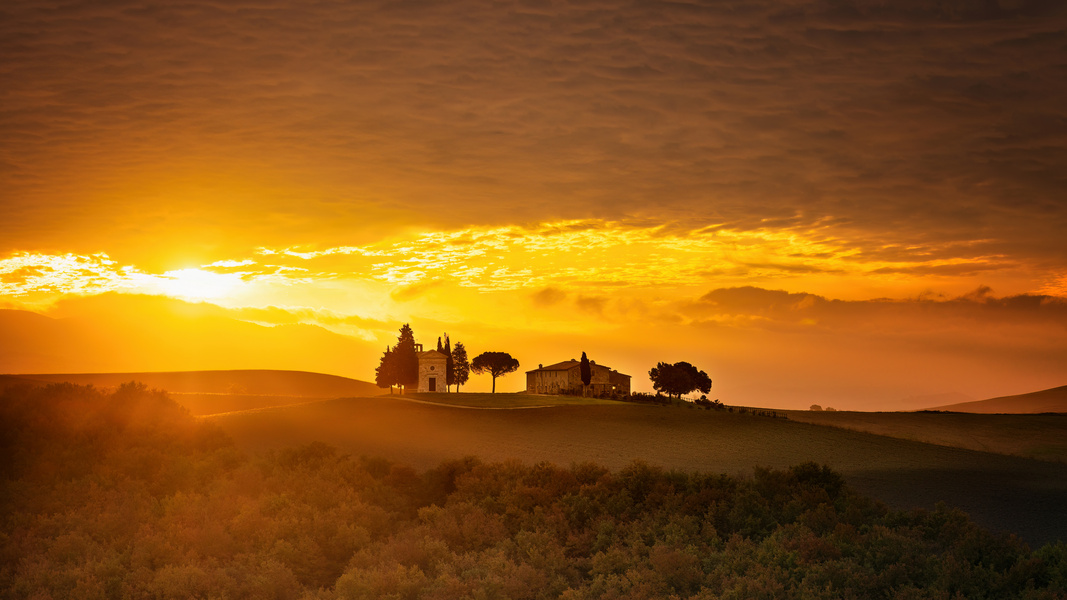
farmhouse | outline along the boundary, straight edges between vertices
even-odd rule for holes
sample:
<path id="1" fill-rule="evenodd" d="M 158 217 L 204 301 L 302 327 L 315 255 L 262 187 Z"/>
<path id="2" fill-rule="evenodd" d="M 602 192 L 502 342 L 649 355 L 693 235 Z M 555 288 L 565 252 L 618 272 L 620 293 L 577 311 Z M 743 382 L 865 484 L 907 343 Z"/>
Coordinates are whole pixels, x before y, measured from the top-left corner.
<path id="1" fill-rule="evenodd" d="M 418 363 L 418 392 L 434 392 L 443 391 L 447 380 L 447 356 L 442 352 L 436 350 L 416 352 Z M 418 349 L 421 349 L 421 344 L 417 344 Z"/>
<path id="2" fill-rule="evenodd" d="M 536 394 L 556 394 L 570 391 L 580 393 L 582 389 L 580 362 L 572 359 L 547 366 L 539 365 L 538 369 L 527 371 L 527 393 Z M 609 394 L 613 393 L 628 395 L 630 391 L 630 376 L 614 370 L 609 367 L 590 361 L 591 376 L 589 390 L 593 394 Z"/>

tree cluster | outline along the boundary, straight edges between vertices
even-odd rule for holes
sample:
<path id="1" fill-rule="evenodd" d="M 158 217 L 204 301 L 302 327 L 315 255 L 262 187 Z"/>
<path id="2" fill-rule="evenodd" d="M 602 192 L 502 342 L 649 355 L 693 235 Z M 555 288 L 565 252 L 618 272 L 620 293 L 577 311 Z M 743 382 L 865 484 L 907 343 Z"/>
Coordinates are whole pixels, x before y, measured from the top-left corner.
<path id="1" fill-rule="evenodd" d="M 387 347 L 376 370 L 375 383 L 382 388 L 390 387 L 390 393 L 395 385 L 403 390 L 409 386 L 417 386 L 418 380 L 418 360 L 416 355 L 414 334 L 409 324 L 404 324 L 400 329 L 396 345 L 392 347 Z"/>
<path id="2" fill-rule="evenodd" d="M 698 390 L 704 394 L 710 393 L 712 382 L 709 376 L 703 371 L 699 370 L 688 362 L 680 362 L 672 364 L 661 362 L 649 371 L 649 376 L 655 390 L 671 396 L 681 396 Z"/>
<path id="3" fill-rule="evenodd" d="M 810 463 L 783 470 L 757 469 L 751 478 L 666 471 L 637 462 L 615 473 L 589 462 L 564 468 L 546 464 L 486 464 L 472 458 L 444 463 L 424 473 L 382 459 L 352 458 L 321 442 L 249 458 L 208 422 L 194 419 L 164 395 L 131 384 L 110 395 L 89 387 L 63 385 L 7 391 L 0 397 L 0 421 L 5 491 L 0 519 L 0 590 L 12 598 L 269 598 L 279 600 L 381 598 L 645 599 L 792 598 L 1002 598 L 1055 599 L 1067 595 L 1067 545 L 1060 543 L 1031 551 L 1013 537 L 991 535 L 955 509 L 898 513 L 853 493 L 832 470 Z"/>
<path id="4" fill-rule="evenodd" d="M 444 339 L 444 346 L 439 336 L 436 350 L 446 356 L 446 392 L 451 391 L 451 386 L 455 384 L 455 359 L 452 352 L 450 340 L 446 332 Z"/>
<path id="5" fill-rule="evenodd" d="M 418 386 L 418 362 L 414 334 L 409 324 L 404 324 L 399 331 L 397 344 L 386 349 L 375 372 L 375 382 L 378 387 L 389 388 L 391 393 L 394 386 L 399 386 L 402 390 L 410 386 Z M 470 367 L 465 348 L 461 342 L 457 342 L 454 350 L 446 333 L 442 344 L 442 337 L 438 337 L 437 350 L 446 356 L 445 390 L 450 391 L 452 385 L 456 386 L 457 391 L 469 378 Z"/>
<path id="6" fill-rule="evenodd" d="M 437 350 L 446 356 L 446 391 L 451 391 L 451 386 L 455 385 L 457 393 L 460 387 L 468 382 L 470 373 L 480 374 L 487 373 L 493 377 L 492 390 L 495 394 L 495 382 L 497 377 L 513 372 L 519 368 L 519 362 L 506 352 L 485 352 L 475 357 L 473 361 L 469 361 L 466 349 L 462 342 L 457 342 L 454 349 L 446 333 L 444 338 L 438 337 Z M 418 361 L 414 334 L 409 324 L 404 324 L 400 329 L 396 345 L 386 348 L 375 371 L 375 382 L 378 387 L 389 388 L 391 394 L 394 386 L 400 387 L 402 391 L 408 387 L 418 385 Z"/>
<path id="7" fill-rule="evenodd" d="M 459 387 L 468 381 L 471 368 L 466 349 L 462 342 L 457 342 L 450 354 L 452 361 L 452 377 L 458 393 Z"/>

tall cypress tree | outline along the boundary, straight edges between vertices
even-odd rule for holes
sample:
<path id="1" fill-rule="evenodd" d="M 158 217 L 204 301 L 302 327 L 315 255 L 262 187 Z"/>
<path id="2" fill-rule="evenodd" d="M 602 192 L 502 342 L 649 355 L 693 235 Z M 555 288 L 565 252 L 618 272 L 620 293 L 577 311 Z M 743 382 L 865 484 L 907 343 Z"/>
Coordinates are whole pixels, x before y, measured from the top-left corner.
<path id="1" fill-rule="evenodd" d="M 583 395 L 584 397 L 587 387 L 591 381 L 591 370 L 590 363 L 585 352 L 583 350 L 580 363 L 580 375 L 583 386 Z"/>
<path id="2" fill-rule="evenodd" d="M 468 381 L 470 370 L 470 365 L 465 347 L 462 342 L 457 342 L 452 354 L 454 361 L 454 382 L 457 387 L 457 392 L 459 391 L 459 387 Z"/>
<path id="3" fill-rule="evenodd" d="M 396 357 L 393 353 L 391 348 L 387 346 L 376 371 L 375 384 L 381 388 L 389 387 L 391 395 L 393 392 L 393 387 L 396 381 Z"/>
<path id="4" fill-rule="evenodd" d="M 409 324 L 404 324 L 400 329 L 397 344 L 393 349 L 396 363 L 396 384 L 406 389 L 409 386 L 418 386 L 418 360 L 415 350 L 415 342 L 413 332 Z"/>
<path id="5" fill-rule="evenodd" d="M 450 340 L 446 332 L 445 334 L 445 343 L 444 352 L 446 356 L 446 391 L 451 391 L 450 388 L 455 382 L 454 361 L 451 348 Z"/>

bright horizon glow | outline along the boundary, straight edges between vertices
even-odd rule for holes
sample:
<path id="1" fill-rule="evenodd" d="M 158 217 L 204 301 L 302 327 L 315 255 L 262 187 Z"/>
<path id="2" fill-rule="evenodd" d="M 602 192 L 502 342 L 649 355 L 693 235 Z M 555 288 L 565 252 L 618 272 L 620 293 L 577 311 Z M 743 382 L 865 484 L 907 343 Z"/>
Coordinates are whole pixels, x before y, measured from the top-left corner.
<path id="1" fill-rule="evenodd" d="M 557 362 L 589 350 L 594 359 L 632 375 L 634 390 L 650 390 L 644 374 L 656 361 L 688 360 L 708 371 L 717 383 L 713 395 L 736 403 L 801 408 L 812 402 L 841 408 L 891 406 L 894 399 L 949 393 L 975 398 L 1027 391 L 1005 375 L 1028 372 L 1026 387 L 1059 385 L 1055 360 L 1064 350 L 1057 334 L 1067 301 L 1042 289 L 1045 278 L 1020 278 L 1020 267 L 1005 268 L 1002 258 L 961 252 L 959 246 L 911 248 L 908 254 L 882 248 L 879 253 L 816 231 L 759 229 L 747 231 L 718 227 L 696 232 L 672 232 L 656 226 L 585 220 L 402 234 L 361 246 L 256 248 L 247 256 L 221 258 L 197 267 L 152 273 L 134 264 L 123 265 L 103 252 L 91 255 L 19 253 L 0 259 L 0 282 L 9 307 L 102 322 L 143 313 L 152 323 L 200 315 L 265 326 L 306 325 L 332 332 L 352 348 L 340 352 L 302 342 L 282 346 L 300 350 L 300 367 L 371 380 L 380 349 L 393 342 L 400 323 L 412 322 L 420 341 L 432 345 L 445 330 L 473 351 L 512 350 L 524 365 Z M 213 357 L 203 349 L 179 362 L 184 367 L 258 367 L 275 360 L 265 356 L 248 363 L 238 350 Z M 1044 299 L 1030 315 L 1012 309 L 997 298 L 1021 294 Z M 212 336 L 195 319 L 161 337 Z M 207 304 L 170 308 L 138 299 L 152 296 Z M 522 374 L 500 381 L 503 390 L 523 389 Z M 1048 359 L 1029 359 L 1025 347 L 1042 348 Z M 769 379 L 759 363 L 770 360 L 778 375 Z M 959 350 L 934 350 L 946 340 L 962 345 Z M 982 284 L 1006 274 L 998 291 Z M 985 362 L 984 377 L 963 376 Z M 282 356 L 274 368 L 296 368 L 295 364 Z M 104 370 L 145 370 L 134 363 Z M 467 389 L 479 392 L 485 382 L 474 380 Z"/>

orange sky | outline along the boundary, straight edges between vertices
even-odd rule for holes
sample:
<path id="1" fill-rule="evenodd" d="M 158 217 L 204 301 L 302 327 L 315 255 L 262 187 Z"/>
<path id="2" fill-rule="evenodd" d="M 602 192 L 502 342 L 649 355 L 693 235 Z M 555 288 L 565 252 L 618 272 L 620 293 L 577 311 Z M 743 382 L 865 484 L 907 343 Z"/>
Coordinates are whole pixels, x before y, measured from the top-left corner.
<path id="1" fill-rule="evenodd" d="M 588 354 L 633 376 L 635 389 L 648 390 L 647 370 L 658 361 L 688 360 L 713 376 L 713 395 L 728 403 L 786 407 L 917 408 L 927 395 L 953 393 L 976 399 L 1067 384 L 1067 110 L 1062 48 L 1067 16 L 1060 3 L 1027 0 L 930 8 L 927 3 L 749 2 L 738 5 L 554 2 L 477 3 L 215 2 L 158 5 L 135 0 L 104 5 L 27 2 L 4 8 L 0 24 L 0 307 L 38 312 L 60 322 L 4 317 L 0 372 L 217 368 L 297 368 L 371 379 L 378 355 L 404 321 L 429 345 L 445 330 L 472 351 L 509 350 L 526 368 Z M 501 380 L 505 392 L 523 388 L 522 376 Z M 469 389 L 489 389 L 489 380 L 473 379 Z"/>

